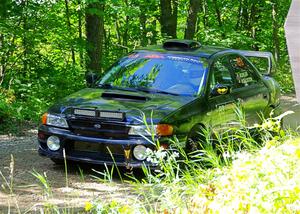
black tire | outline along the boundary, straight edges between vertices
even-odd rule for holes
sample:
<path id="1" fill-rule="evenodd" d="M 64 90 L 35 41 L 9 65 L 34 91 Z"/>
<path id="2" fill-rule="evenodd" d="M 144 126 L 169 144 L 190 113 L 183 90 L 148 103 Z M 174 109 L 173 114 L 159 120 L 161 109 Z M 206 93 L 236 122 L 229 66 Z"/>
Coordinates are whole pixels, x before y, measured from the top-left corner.
<path id="1" fill-rule="evenodd" d="M 204 146 L 207 142 L 206 141 L 205 130 L 203 125 L 199 124 L 196 124 L 191 130 L 187 137 L 187 139 L 185 149 L 186 154 L 187 154 L 191 156 L 193 155 L 191 154 L 204 148 Z"/>
<path id="2" fill-rule="evenodd" d="M 64 164 L 64 160 L 63 159 L 51 158 L 52 162 L 54 162 L 54 164 L 59 165 L 63 165 Z"/>

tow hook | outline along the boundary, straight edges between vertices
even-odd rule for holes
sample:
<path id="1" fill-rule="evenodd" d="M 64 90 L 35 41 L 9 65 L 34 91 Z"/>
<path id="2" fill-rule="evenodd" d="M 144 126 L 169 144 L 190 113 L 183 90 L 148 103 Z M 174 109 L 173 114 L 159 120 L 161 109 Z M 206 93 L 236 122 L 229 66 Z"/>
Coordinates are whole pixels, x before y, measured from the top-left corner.
<path id="1" fill-rule="evenodd" d="M 124 147 L 125 164 L 125 166 L 127 170 L 131 170 L 132 168 L 132 166 L 130 166 L 130 162 L 129 164 L 131 157 L 131 150 L 130 146 L 126 146 L 128 147 Z"/>

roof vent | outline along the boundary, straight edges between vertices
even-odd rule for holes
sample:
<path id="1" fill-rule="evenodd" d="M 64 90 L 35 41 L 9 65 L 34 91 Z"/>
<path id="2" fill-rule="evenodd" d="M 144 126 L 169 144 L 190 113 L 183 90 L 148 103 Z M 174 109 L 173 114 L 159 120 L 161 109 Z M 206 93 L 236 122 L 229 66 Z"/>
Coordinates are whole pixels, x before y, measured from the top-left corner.
<path id="1" fill-rule="evenodd" d="M 201 44 L 199 42 L 192 40 L 181 40 L 171 39 L 173 40 L 168 40 L 164 42 L 163 47 L 163 48 L 167 50 L 180 51 L 184 51 L 195 50 L 201 47 Z"/>

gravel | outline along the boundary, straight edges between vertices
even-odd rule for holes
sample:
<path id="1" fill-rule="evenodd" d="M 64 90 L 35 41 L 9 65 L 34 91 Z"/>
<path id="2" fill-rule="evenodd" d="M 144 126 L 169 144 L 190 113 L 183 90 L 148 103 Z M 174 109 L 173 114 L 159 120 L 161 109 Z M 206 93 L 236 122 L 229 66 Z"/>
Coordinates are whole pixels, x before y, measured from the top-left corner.
<path id="1" fill-rule="evenodd" d="M 125 202 L 131 198 L 136 196 L 132 195 L 131 185 L 122 183 L 116 175 L 113 182 L 105 182 L 91 177 L 91 175 L 101 178 L 101 175 L 94 172 L 93 169 L 104 172 L 104 167 L 89 165 L 78 165 L 74 163 L 68 163 L 68 185 L 66 181 L 64 166 L 55 165 L 50 159 L 39 156 L 37 152 L 37 130 L 29 130 L 25 136 L 18 137 L 6 135 L 0 135 L 0 171 L 4 175 L 0 177 L 0 213 L 18 212 L 20 210 L 22 213 L 29 210 L 33 212 L 41 208 L 43 204 L 50 203 L 62 207 L 72 207 L 72 209 L 78 208 L 82 210 L 86 201 L 90 201 L 96 198 L 100 198 L 105 201 L 118 200 Z M 33 170 L 47 176 L 48 182 L 51 186 L 52 196 L 47 196 L 40 186 L 41 183 L 31 174 Z M 13 194 L 10 194 L 9 188 L 5 181 L 11 182 L 11 177 L 13 177 Z M 80 174 L 79 167 L 83 171 L 83 175 Z M 13 167 L 13 176 L 10 176 Z M 12 165 L 12 158 L 14 163 Z"/>

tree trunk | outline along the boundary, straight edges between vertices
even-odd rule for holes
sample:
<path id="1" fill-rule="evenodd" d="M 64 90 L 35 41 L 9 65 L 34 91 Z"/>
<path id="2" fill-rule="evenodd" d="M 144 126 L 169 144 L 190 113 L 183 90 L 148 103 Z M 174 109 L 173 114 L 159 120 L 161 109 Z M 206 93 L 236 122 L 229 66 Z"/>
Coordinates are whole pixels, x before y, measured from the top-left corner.
<path id="1" fill-rule="evenodd" d="M 278 7 L 277 3 L 279 2 L 275 2 L 274 4 L 273 2 L 272 12 L 272 16 L 273 34 L 274 52 L 274 57 L 277 63 L 280 59 L 280 43 L 278 34 L 279 32 L 279 27 L 277 17 Z"/>
<path id="2" fill-rule="evenodd" d="M 243 21 L 242 23 L 243 29 L 249 29 L 249 13 L 248 11 L 249 5 L 247 0 L 244 0 L 243 3 L 242 9 L 241 12 L 241 17 Z"/>
<path id="3" fill-rule="evenodd" d="M 157 44 L 157 39 L 158 33 L 156 29 L 157 25 L 157 20 L 153 20 L 152 25 L 152 34 L 151 41 L 151 45 Z"/>
<path id="4" fill-rule="evenodd" d="M 7 57 L 3 53 L 0 59 L 0 86 L 1 86 L 4 79 L 4 77 L 6 70 L 5 66 L 6 62 L 5 57 Z M 0 16 L 1 20 L 5 23 L 6 18 L 7 14 L 7 2 L 5 1 L 0 4 Z M 4 50 L 3 49 L 5 43 L 5 40 L 4 35 L 0 33 L 0 50 Z"/>
<path id="5" fill-rule="evenodd" d="M 178 3 L 177 1 L 178 0 L 160 0 L 160 14 L 161 32 L 163 37 L 167 37 L 176 38 L 177 24 Z"/>
<path id="6" fill-rule="evenodd" d="M 120 44 L 121 46 L 121 38 L 120 33 L 121 35 L 119 26 L 118 22 L 118 20 L 116 17 L 115 22 L 116 34 L 119 46 Z"/>
<path id="7" fill-rule="evenodd" d="M 235 28 L 237 31 L 240 27 L 241 19 L 242 12 L 242 8 L 243 0 L 240 0 L 237 15 L 238 13 L 237 20 Z"/>
<path id="8" fill-rule="evenodd" d="M 125 22 L 125 28 L 123 36 L 123 46 L 127 47 L 128 45 L 128 32 L 129 28 L 128 30 L 129 26 L 129 17 L 126 13 Z M 126 7 L 129 8 L 128 0 L 124 0 L 125 2 Z"/>
<path id="9" fill-rule="evenodd" d="M 219 27 L 222 27 L 223 25 L 221 17 L 221 14 L 217 0 L 213 0 L 214 5 L 216 14 Z"/>
<path id="10" fill-rule="evenodd" d="M 184 38 L 187 39 L 193 39 L 195 33 L 197 20 L 197 15 L 200 9 L 201 1 L 199 0 L 190 0 L 190 4 L 189 9 L 186 26 L 185 34 Z"/>
<path id="11" fill-rule="evenodd" d="M 103 41 L 104 19 L 103 12 L 104 14 L 104 1 L 100 1 L 102 2 L 88 3 L 87 2 L 86 15 L 86 27 L 87 47 L 87 51 L 88 59 L 86 64 L 87 70 L 87 72 L 95 72 L 100 73 L 101 71 L 101 66 L 102 52 L 103 48 L 102 47 Z"/>
<path id="12" fill-rule="evenodd" d="M 65 0 L 66 17 L 66 19 L 68 31 L 70 34 L 71 36 L 71 27 L 69 8 L 68 0 Z M 75 54 L 74 49 L 72 44 L 71 46 L 71 51 L 72 59 L 72 63 L 74 66 L 76 62 L 75 59 Z"/>
<path id="13" fill-rule="evenodd" d="M 82 17 L 81 4 L 81 0 L 77 0 L 79 1 L 77 2 L 79 7 L 78 14 L 78 37 L 80 42 L 84 41 L 83 40 L 82 31 Z M 83 51 L 81 47 L 80 46 L 79 55 L 80 61 L 80 65 L 82 68 L 84 63 L 83 56 Z"/>
<path id="14" fill-rule="evenodd" d="M 9 64 L 9 59 L 14 53 L 15 49 L 10 47 L 15 47 L 16 45 L 15 43 L 17 35 L 13 34 L 11 40 L 8 35 L 7 37 L 4 35 L 0 33 L 0 49 L 2 53 L 1 52 L 0 63 L 0 87 L 4 81 L 6 74 L 7 71 L 17 63 L 20 58 L 23 58 L 24 54 L 19 54 L 17 58 L 19 58 L 17 59 L 15 59 L 13 63 Z M 0 6 L 0 19 L 2 19 L 2 22 L 5 23 L 5 21 L 8 17 L 8 12 L 11 6 L 9 1 L 4 1 Z M 23 24 L 23 15 L 21 15 L 16 25 L 15 24 L 16 29 L 22 28 L 21 27 L 22 22 Z M 11 83 L 13 78 L 9 81 Z M 22 43 L 23 41 L 23 36 L 22 38 Z M 24 4 L 24 2 L 21 3 Z"/>
<path id="15" fill-rule="evenodd" d="M 208 12 L 208 8 L 206 0 L 202 1 L 203 18 L 203 25 L 205 30 L 208 25 L 208 14 L 207 10 Z"/>
<path id="16" fill-rule="evenodd" d="M 255 40 L 256 42 L 256 32 L 257 30 L 256 23 L 258 20 L 259 8 L 257 4 L 260 3 L 256 0 L 252 1 L 251 11 L 249 25 L 249 31 L 251 31 L 251 36 L 254 42 Z M 255 42 L 252 46 L 252 47 L 254 50 L 258 50 L 259 49 L 256 43 Z"/>
<path id="17" fill-rule="evenodd" d="M 5 71 L 6 73 L 5 64 L 6 64 L 5 60 L 5 56 L 2 56 L 0 59 L 0 87 L 4 79 Z M 2 49 L 4 42 L 4 37 L 1 33 L 0 35 L 0 49 Z"/>
<path id="18" fill-rule="evenodd" d="M 140 15 L 139 17 L 141 29 L 141 46 L 146 46 L 148 42 L 147 40 L 147 36 L 146 21 L 146 13 L 145 9 L 142 4 L 140 7 Z"/>
<path id="19" fill-rule="evenodd" d="M 171 27 L 170 31 L 172 36 L 175 38 L 177 38 L 177 29 L 178 13 L 178 0 L 172 0 L 172 10 L 171 23 Z"/>
<path id="20" fill-rule="evenodd" d="M 23 53 L 23 72 L 27 72 L 28 68 L 28 59 L 29 47 L 27 39 L 27 33 L 28 29 L 27 16 L 26 9 L 28 5 L 28 4 L 27 0 L 23 0 L 21 3 L 22 7 L 22 13 L 21 17 L 23 26 L 22 41 L 22 45 L 24 50 Z"/>

